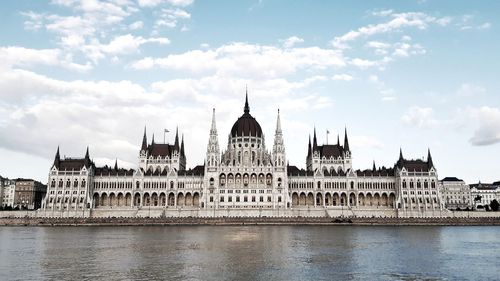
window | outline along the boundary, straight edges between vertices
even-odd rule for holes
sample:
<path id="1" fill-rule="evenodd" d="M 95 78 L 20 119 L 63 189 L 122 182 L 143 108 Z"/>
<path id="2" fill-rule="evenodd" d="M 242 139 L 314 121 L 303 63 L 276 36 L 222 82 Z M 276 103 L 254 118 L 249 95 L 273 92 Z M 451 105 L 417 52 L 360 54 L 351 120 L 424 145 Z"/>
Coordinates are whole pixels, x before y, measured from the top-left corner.
<path id="1" fill-rule="evenodd" d="M 263 196 L 260 196 L 259 200 L 260 202 L 264 202 L 264 200 Z"/>

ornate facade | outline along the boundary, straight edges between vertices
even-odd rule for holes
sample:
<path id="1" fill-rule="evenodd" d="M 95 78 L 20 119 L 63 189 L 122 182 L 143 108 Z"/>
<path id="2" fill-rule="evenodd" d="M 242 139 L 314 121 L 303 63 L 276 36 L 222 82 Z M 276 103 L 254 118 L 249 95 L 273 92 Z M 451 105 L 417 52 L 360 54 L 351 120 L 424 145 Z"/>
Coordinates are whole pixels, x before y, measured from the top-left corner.
<path id="1" fill-rule="evenodd" d="M 157 144 L 154 140 L 148 141 L 145 128 L 142 142 L 137 169 L 122 169 L 115 163 L 114 167 L 97 167 L 90 159 L 88 147 L 84 158 L 61 158 L 58 149 L 49 174 L 48 189 L 43 204 L 45 210 L 73 211 L 84 210 L 145 210 L 168 210 L 170 215 L 175 211 L 197 210 L 203 216 L 223 216 L 224 211 L 237 210 L 239 215 L 254 216 L 256 212 L 269 211 L 274 214 L 291 215 L 290 210 L 341 210 L 346 212 L 360 210 L 385 210 L 400 212 L 419 213 L 442 210 L 444 206 L 438 186 L 438 176 L 429 150 L 427 160 L 406 160 L 401 150 L 399 158 L 392 168 L 383 167 L 364 170 L 353 170 L 353 158 L 346 129 L 342 146 L 339 137 L 334 145 L 318 145 L 315 129 L 313 139 L 309 139 L 305 170 L 287 164 L 285 144 L 278 110 L 272 150 L 266 149 L 265 137 L 257 120 L 251 115 L 247 95 L 242 116 L 237 119 L 229 133 L 227 147 L 220 151 L 214 108 L 209 135 L 205 163 L 187 170 L 183 136 L 180 142 L 177 130 L 174 144 Z"/>

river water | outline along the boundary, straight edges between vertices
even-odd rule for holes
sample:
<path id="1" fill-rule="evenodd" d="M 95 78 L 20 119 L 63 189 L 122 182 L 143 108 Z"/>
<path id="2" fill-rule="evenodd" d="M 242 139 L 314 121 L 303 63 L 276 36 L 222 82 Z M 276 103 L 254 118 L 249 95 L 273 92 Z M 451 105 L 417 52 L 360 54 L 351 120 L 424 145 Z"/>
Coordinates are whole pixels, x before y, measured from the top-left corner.
<path id="1" fill-rule="evenodd" d="M 0 227 L 0 280 L 500 280 L 500 227 L 378 226 L 233 226 L 105 227 Z"/>

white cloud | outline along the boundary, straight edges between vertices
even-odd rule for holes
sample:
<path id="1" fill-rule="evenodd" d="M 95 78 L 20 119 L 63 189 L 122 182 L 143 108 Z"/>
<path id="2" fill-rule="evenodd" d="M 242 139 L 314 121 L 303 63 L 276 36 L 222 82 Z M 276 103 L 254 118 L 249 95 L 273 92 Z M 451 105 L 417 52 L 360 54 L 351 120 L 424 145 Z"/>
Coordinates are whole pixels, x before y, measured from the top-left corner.
<path id="1" fill-rule="evenodd" d="M 317 47 L 282 49 L 274 46 L 258 45 L 243 43 L 232 43 L 227 45 L 223 45 L 217 49 L 203 50 L 194 50 L 179 54 L 173 54 L 163 58 L 153 58 L 147 57 L 131 64 L 132 68 L 140 70 L 149 69 L 155 67 L 188 71 L 192 73 L 216 73 L 223 76 L 230 75 L 238 77 L 267 77 L 272 78 L 291 74 L 303 69 L 322 69 L 330 67 L 336 68 L 345 66 L 346 64 L 343 57 L 337 51 L 329 49 L 322 49 Z"/>
<path id="2" fill-rule="evenodd" d="M 173 6 L 177 6 L 184 7 L 191 5 L 194 1 L 195 0 L 138 0 L 138 2 L 139 6 L 144 7 L 153 7 L 157 6 L 161 4 L 167 3 Z"/>
<path id="3" fill-rule="evenodd" d="M 390 32 L 399 31 L 404 28 L 411 27 L 419 29 L 425 29 L 432 23 L 441 24 L 446 21 L 444 18 L 438 18 L 419 12 L 409 12 L 407 13 L 394 13 L 389 15 L 393 18 L 387 22 L 376 24 L 372 24 L 358 28 L 357 30 L 352 30 L 344 34 L 345 35 L 335 37 L 331 42 L 334 47 L 342 49 L 346 49 L 349 48 L 348 42 L 350 42 L 360 38 L 364 38 L 379 34 L 382 34 Z"/>
<path id="4" fill-rule="evenodd" d="M 335 74 L 337 75 L 333 75 L 332 79 L 334 80 L 351 81 L 355 78 L 354 77 L 350 75 L 346 74 Z"/>
<path id="5" fill-rule="evenodd" d="M 481 30 L 488 29 L 491 27 L 491 23 L 487 22 L 486 22 L 482 24 L 477 28 Z"/>
<path id="6" fill-rule="evenodd" d="M 397 99 L 396 97 L 395 90 L 388 86 L 387 86 L 385 82 L 381 81 L 377 75 L 371 75 L 368 77 L 368 81 L 376 86 L 377 89 L 382 96 L 381 99 L 383 101 L 393 101 Z"/>
<path id="7" fill-rule="evenodd" d="M 368 68 L 374 66 L 375 66 L 378 64 L 377 61 L 374 61 L 357 58 L 355 58 L 350 61 L 350 63 L 353 65 L 363 69 Z"/>
<path id="8" fill-rule="evenodd" d="M 304 41 L 303 39 L 296 36 L 292 36 L 284 40 L 283 46 L 286 48 L 290 48 L 297 44 L 298 43 L 303 43 Z"/>
<path id="9" fill-rule="evenodd" d="M 142 21 L 137 21 L 133 22 L 133 23 L 129 25 L 129 27 L 131 30 L 135 30 L 143 28 L 144 24 Z"/>
<path id="10" fill-rule="evenodd" d="M 389 9 L 385 10 L 379 10 L 372 12 L 372 15 L 381 17 L 385 17 L 390 15 L 393 14 L 393 10 L 392 9 Z"/>
<path id="11" fill-rule="evenodd" d="M 463 83 L 457 90 L 457 95 L 464 97 L 468 97 L 480 95 L 485 93 L 486 92 L 485 88 L 481 87 L 481 86 L 469 83 Z"/>
<path id="12" fill-rule="evenodd" d="M 429 107 L 425 107 L 413 106 L 408 109 L 405 115 L 402 116 L 401 120 L 404 124 L 415 127 L 420 128 L 433 128 L 439 123 L 434 117 L 434 113 L 433 109 Z"/>
<path id="13" fill-rule="evenodd" d="M 32 49 L 16 46 L 12 46 L 8 47 L 0 47 L 0 61 L 2 61 L 2 67 L 8 68 L 16 66 L 23 67 L 30 67 L 38 65 L 59 66 L 68 69 L 78 71 L 88 71 L 93 67 L 89 64 L 78 64 L 73 62 L 67 58 L 63 57 L 62 52 L 58 49 Z"/>
<path id="14" fill-rule="evenodd" d="M 493 144 L 500 143 L 500 110 L 497 108 L 485 106 L 477 109 L 470 109 L 469 112 L 470 116 L 477 122 L 479 127 L 474 133 L 471 139 L 469 140 L 471 144 L 478 146 L 492 145 Z"/>
<path id="15" fill-rule="evenodd" d="M 155 23 L 155 28 L 165 27 L 172 28 L 176 27 L 179 20 L 188 19 L 192 18 L 191 17 L 191 16 L 187 11 L 177 8 L 173 9 L 162 9 L 160 13 L 158 18 Z"/>
<path id="16" fill-rule="evenodd" d="M 394 48 L 393 56 L 400 57 L 408 57 L 411 55 L 421 55 L 426 53 L 426 51 L 421 45 L 417 44 L 400 43 L 396 43 L 394 46 L 395 50 Z"/>

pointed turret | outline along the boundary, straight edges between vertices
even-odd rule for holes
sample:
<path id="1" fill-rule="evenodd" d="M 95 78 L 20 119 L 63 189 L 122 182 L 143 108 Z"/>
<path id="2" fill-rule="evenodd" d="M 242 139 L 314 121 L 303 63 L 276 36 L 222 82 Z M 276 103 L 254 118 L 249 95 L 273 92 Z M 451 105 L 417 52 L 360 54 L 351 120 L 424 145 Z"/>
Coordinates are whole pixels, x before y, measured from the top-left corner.
<path id="1" fill-rule="evenodd" d="M 152 140 L 151 144 L 154 145 L 155 144 L 154 139 L 154 132 L 152 135 Z"/>
<path id="2" fill-rule="evenodd" d="M 215 108 L 213 108 L 213 112 L 211 126 L 210 134 L 217 134 L 216 123 Z"/>
<path id="3" fill-rule="evenodd" d="M 344 146 L 344 150 L 346 151 L 350 151 L 349 145 L 347 132 L 347 128 L 345 128 Z"/>
<path id="4" fill-rule="evenodd" d="M 89 147 L 87 146 L 85 155 L 84 162 L 86 167 L 89 167 L 92 161 L 91 160 L 89 154 Z"/>
<path id="5" fill-rule="evenodd" d="M 340 146 L 340 141 L 339 134 L 337 134 L 337 146 Z"/>
<path id="6" fill-rule="evenodd" d="M 147 142 L 146 129 L 146 125 L 144 128 L 143 140 L 142 141 L 141 150 L 146 150 L 147 148 Z"/>
<path id="7" fill-rule="evenodd" d="M 317 143 L 316 130 L 314 126 L 313 144 L 313 151 L 316 151 L 317 147 Z"/>
<path id="8" fill-rule="evenodd" d="M 175 141 L 174 146 L 177 151 L 179 151 L 180 147 L 179 146 L 179 141 L 178 130 L 178 126 L 176 129 Z"/>
<path id="9" fill-rule="evenodd" d="M 311 140 L 311 136 L 309 135 L 308 151 L 307 157 L 309 158 L 310 157 L 312 153 Z"/>
<path id="10" fill-rule="evenodd" d="M 372 171 L 374 171 L 375 173 L 376 169 L 375 160 L 374 162 L 373 160 L 373 164 Z"/>
<path id="11" fill-rule="evenodd" d="M 280 118 L 280 110 L 278 109 L 277 123 L 276 126 L 276 134 L 279 134 L 277 133 L 281 134 L 282 132 Z"/>
<path id="12" fill-rule="evenodd" d="M 59 147 L 58 145 L 57 150 L 54 160 L 54 166 L 59 167 L 60 161 L 60 156 Z"/>
<path id="13" fill-rule="evenodd" d="M 248 100 L 248 91 L 246 88 L 246 94 L 245 103 L 244 112 L 245 114 L 249 114 L 250 110 Z"/>
<path id="14" fill-rule="evenodd" d="M 428 148 L 428 153 L 427 160 L 429 169 L 433 167 L 433 162 L 430 150 L 430 148 Z"/>
<path id="15" fill-rule="evenodd" d="M 115 159 L 114 170 L 117 171 L 118 169 L 117 158 Z"/>
<path id="16" fill-rule="evenodd" d="M 181 145 L 180 151 L 180 155 L 183 157 L 185 156 L 184 145 L 184 134 L 182 134 Z"/>
<path id="17" fill-rule="evenodd" d="M 404 160 L 401 146 L 400 149 L 399 159 L 400 161 Z"/>

